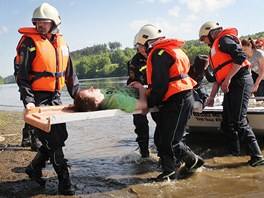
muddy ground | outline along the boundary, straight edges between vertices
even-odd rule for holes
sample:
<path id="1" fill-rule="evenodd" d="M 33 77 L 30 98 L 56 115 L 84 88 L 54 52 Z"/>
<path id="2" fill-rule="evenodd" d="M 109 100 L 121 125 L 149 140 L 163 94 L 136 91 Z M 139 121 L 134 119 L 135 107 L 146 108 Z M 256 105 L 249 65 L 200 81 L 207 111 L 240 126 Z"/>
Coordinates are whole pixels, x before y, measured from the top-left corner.
<path id="1" fill-rule="evenodd" d="M 49 178 L 46 189 L 41 188 L 36 184 L 31 181 L 24 172 L 25 168 L 34 157 L 36 153 L 29 148 L 24 148 L 20 146 L 21 142 L 21 131 L 24 123 L 22 117 L 22 113 L 18 112 L 12 112 L 0 111 L 0 197 L 40 197 L 48 195 L 57 195 L 57 180 L 55 174 L 50 165 L 45 169 L 44 176 Z"/>

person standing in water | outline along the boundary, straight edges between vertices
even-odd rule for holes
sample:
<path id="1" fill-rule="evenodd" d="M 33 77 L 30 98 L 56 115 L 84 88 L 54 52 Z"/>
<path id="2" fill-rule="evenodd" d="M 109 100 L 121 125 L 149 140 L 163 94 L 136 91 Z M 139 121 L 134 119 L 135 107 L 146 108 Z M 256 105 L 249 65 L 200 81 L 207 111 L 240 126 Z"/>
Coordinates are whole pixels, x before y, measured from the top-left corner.
<path id="1" fill-rule="evenodd" d="M 157 130 L 158 141 L 155 142 L 161 162 L 162 169 L 162 173 L 157 176 L 156 181 L 165 181 L 168 179 L 177 179 L 175 160 L 183 161 L 188 172 L 193 172 L 204 164 L 204 160 L 193 152 L 182 140 L 187 126 L 187 123 L 193 111 L 194 99 L 192 91 L 196 83 L 193 79 L 188 76 L 190 65 L 189 59 L 185 53 L 180 48 L 186 42 L 176 39 L 166 39 L 162 34 L 160 29 L 151 24 L 147 24 L 140 29 L 138 33 L 138 38 L 146 38 L 145 46 L 148 54 L 147 63 L 147 75 L 148 89 L 147 96 L 148 108 L 144 110 L 146 114 L 149 108 L 156 106 L 159 108 L 158 115 Z"/>
<path id="2" fill-rule="evenodd" d="M 200 42 L 205 43 L 211 47 L 209 56 L 210 64 L 213 69 L 216 81 L 209 98 L 214 98 L 220 85 L 224 94 L 223 107 L 223 113 L 221 125 L 221 128 L 227 136 L 229 151 L 230 154 L 235 155 L 240 155 L 240 141 L 245 142 L 249 150 L 249 154 L 251 158 L 248 162 L 249 165 L 253 167 L 261 165 L 264 165 L 264 160 L 254 133 L 248 122 L 247 115 L 248 102 L 253 88 L 253 80 L 250 73 L 249 68 L 251 64 L 247 59 L 246 55 L 243 50 L 239 38 L 237 37 L 238 33 L 237 28 L 229 28 L 223 29 L 218 23 L 209 21 L 202 25 L 199 31 L 199 38 Z"/>
<path id="3" fill-rule="evenodd" d="M 147 86 L 146 68 L 147 54 L 145 50 L 145 46 L 146 40 L 145 38 L 139 38 L 136 33 L 134 40 L 134 46 L 136 47 L 137 51 L 137 52 L 128 63 L 128 73 L 129 77 L 127 81 L 127 85 L 128 85 L 132 82 L 136 82 L 135 81 L 139 82 L 143 85 Z M 149 123 L 148 119 L 146 115 L 138 114 L 133 114 L 133 123 L 135 127 L 135 130 L 134 130 L 137 135 L 136 141 L 137 141 L 139 146 L 140 152 L 142 158 L 146 158 L 149 157 Z M 156 122 L 157 122 L 157 113 L 152 111 L 151 115 L 152 119 Z M 155 139 L 155 131 L 154 134 L 154 142 L 158 140 Z"/>

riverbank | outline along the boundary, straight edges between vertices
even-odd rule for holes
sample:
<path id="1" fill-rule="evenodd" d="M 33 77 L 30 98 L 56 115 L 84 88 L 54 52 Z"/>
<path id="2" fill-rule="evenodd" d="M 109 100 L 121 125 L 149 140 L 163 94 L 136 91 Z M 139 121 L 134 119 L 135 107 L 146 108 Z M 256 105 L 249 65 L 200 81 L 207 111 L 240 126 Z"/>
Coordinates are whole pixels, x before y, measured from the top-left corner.
<path id="1" fill-rule="evenodd" d="M 220 133 L 209 134 L 201 133 L 191 133 L 187 138 L 186 142 L 194 151 L 205 159 L 205 166 L 192 176 L 187 179 L 156 183 L 149 182 L 149 178 L 155 178 L 159 173 L 158 162 L 154 157 L 147 161 L 137 161 L 139 155 L 135 149 L 137 147 L 131 116 L 116 117 L 97 119 L 78 122 L 73 122 L 68 124 L 69 137 L 66 143 L 65 151 L 66 157 L 69 161 L 71 178 L 73 184 L 76 190 L 76 197 L 102 198 L 117 197 L 141 198 L 164 197 L 264 197 L 263 187 L 264 179 L 264 167 L 249 167 L 246 162 L 249 160 L 249 156 L 243 155 L 237 157 L 231 156 L 226 156 L 223 135 Z M 42 197 L 64 197 L 57 195 L 57 177 L 52 167 L 49 163 L 43 171 L 43 176 L 47 182 L 45 188 L 42 188 L 30 180 L 24 172 L 26 167 L 36 154 L 28 148 L 24 148 L 20 147 L 21 139 L 21 130 L 24 124 L 22 116 L 22 112 L 16 112 L 0 111 L 0 198 L 5 197 L 13 197 L 17 198 L 31 197 L 35 198 Z M 258 140 L 263 152 L 263 137 L 259 137 Z M 153 140 L 153 124 L 151 124 L 151 143 Z M 155 157 L 155 152 L 151 154 Z"/>
<path id="2" fill-rule="evenodd" d="M 24 172 L 26 167 L 36 154 L 35 152 L 31 151 L 29 147 L 25 148 L 20 146 L 21 142 L 21 131 L 23 127 L 24 123 L 22 115 L 22 112 L 18 112 L 0 111 L 0 197 L 36 197 L 47 196 L 44 194 L 56 194 L 57 192 L 55 174 L 51 171 L 51 167 L 46 169 L 44 175 L 50 177 L 55 177 L 51 181 L 51 187 L 48 193 L 43 189 L 38 187 L 38 186 L 29 180 L 28 176 Z"/>

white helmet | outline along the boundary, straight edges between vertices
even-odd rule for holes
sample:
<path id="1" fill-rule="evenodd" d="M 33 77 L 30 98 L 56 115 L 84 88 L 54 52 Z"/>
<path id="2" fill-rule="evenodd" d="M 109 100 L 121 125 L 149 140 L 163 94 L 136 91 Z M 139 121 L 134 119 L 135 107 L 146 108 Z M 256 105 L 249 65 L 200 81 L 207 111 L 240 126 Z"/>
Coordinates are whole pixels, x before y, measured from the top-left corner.
<path id="1" fill-rule="evenodd" d="M 216 29 L 221 28 L 223 28 L 219 26 L 219 23 L 209 21 L 209 22 L 204 23 L 201 27 L 199 31 L 199 39 L 200 41 L 202 37 L 208 36 L 208 35 L 210 31 Z"/>
<path id="2" fill-rule="evenodd" d="M 54 23 L 55 27 L 54 28 L 61 24 L 61 19 L 58 12 L 56 8 L 47 3 L 42 3 L 41 5 L 34 10 L 32 18 L 32 22 L 35 26 L 36 22 L 36 20 L 50 20 Z"/>
<path id="3" fill-rule="evenodd" d="M 137 34 L 137 43 L 144 45 L 145 45 L 145 43 L 149 40 L 155 39 L 159 38 L 164 37 L 161 32 L 162 31 L 155 26 L 150 24 L 148 24 L 141 27 L 141 28 Z"/>
<path id="4" fill-rule="evenodd" d="M 134 37 L 133 44 L 133 46 L 136 46 L 137 44 L 137 33 Z"/>

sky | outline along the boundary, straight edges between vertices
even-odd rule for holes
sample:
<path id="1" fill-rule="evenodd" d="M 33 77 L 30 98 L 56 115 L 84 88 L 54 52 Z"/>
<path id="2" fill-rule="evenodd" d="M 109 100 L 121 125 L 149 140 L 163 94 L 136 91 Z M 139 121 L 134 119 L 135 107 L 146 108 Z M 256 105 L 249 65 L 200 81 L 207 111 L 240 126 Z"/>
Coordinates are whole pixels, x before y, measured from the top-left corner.
<path id="1" fill-rule="evenodd" d="M 160 28 L 167 38 L 180 38 L 186 40 L 198 39 L 198 33 L 202 24 L 208 21 L 212 21 L 219 22 L 222 27 L 237 27 L 240 36 L 244 36 L 264 31 L 264 25 L 263 21 L 264 13 L 264 0 L 253 0 L 249 1 L 245 0 L 48 0 L 44 1 L 38 0 L 0 0 L 0 76 L 5 77 L 13 74 L 13 61 L 16 54 L 16 47 L 21 37 L 17 30 L 21 27 L 28 27 L 32 26 L 31 20 L 34 9 L 44 2 L 46 2 L 56 7 L 60 14 L 63 23 L 59 27 L 71 51 L 78 50 L 98 44 L 106 44 L 109 42 L 121 42 L 123 50 L 126 47 L 133 47 L 133 40 L 135 35 L 142 26 L 146 24 L 152 24 Z"/>

